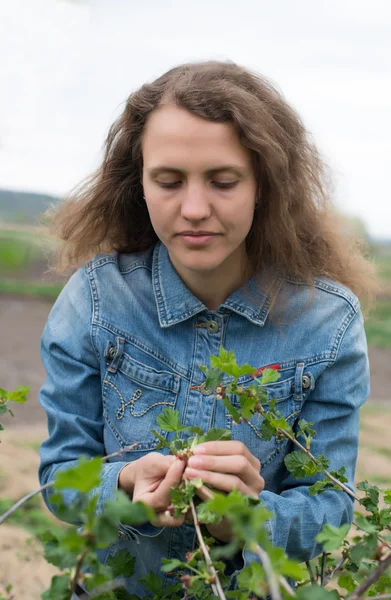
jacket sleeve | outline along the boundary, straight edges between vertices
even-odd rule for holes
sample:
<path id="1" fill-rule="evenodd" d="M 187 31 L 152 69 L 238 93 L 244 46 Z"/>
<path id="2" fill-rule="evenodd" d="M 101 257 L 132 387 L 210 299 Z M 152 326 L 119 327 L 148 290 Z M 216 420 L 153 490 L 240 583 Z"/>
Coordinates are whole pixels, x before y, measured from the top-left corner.
<path id="1" fill-rule="evenodd" d="M 41 356 L 47 375 L 46 379 L 40 391 L 40 402 L 46 412 L 48 425 L 48 437 L 41 446 L 40 453 L 39 479 L 42 486 L 52 480 L 57 472 L 75 466 L 80 455 L 92 457 L 105 455 L 103 431 L 103 409 L 99 355 L 92 338 L 92 296 L 87 272 L 85 268 L 75 273 L 66 285 L 52 309 L 42 335 L 41 344 Z M 123 467 L 128 463 L 122 460 L 103 464 L 102 484 L 90 493 L 98 496 L 97 513 L 101 513 L 104 502 L 112 497 L 118 488 L 118 476 Z M 135 530 L 146 535 L 156 535 L 158 529 L 148 523 Z M 43 491 L 44 500 L 50 511 L 56 514 L 56 507 L 51 502 L 52 489 Z M 63 493 L 65 503 L 69 504 L 77 497 L 76 490 L 66 489 Z M 79 520 L 73 524 L 80 525 Z"/>
<path id="2" fill-rule="evenodd" d="M 354 479 L 358 447 L 360 407 L 369 396 L 369 367 L 366 340 L 360 308 L 356 306 L 351 308 L 349 315 L 339 331 L 339 345 L 335 360 L 316 380 L 315 387 L 302 409 L 300 417 L 313 423 L 316 434 L 311 446 L 312 455 L 323 454 L 331 461 L 330 470 L 336 470 L 346 466 L 347 486 L 354 491 Z M 321 477 L 295 479 L 289 472 L 282 483 L 280 494 L 264 490 L 259 497 L 274 516 L 268 523 L 270 536 L 273 544 L 283 548 L 289 556 L 300 561 L 306 561 L 320 553 L 323 548 L 314 540 L 326 522 L 338 527 L 345 523 L 351 523 L 353 516 L 353 499 L 344 491 L 330 490 L 314 496 L 309 496 L 308 487 Z"/>

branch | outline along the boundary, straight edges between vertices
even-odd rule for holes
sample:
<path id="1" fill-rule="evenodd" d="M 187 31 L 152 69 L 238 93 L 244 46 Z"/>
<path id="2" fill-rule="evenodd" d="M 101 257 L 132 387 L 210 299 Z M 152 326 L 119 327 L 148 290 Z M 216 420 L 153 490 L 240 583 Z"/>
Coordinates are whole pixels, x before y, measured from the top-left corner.
<path id="1" fill-rule="evenodd" d="M 270 559 L 267 553 L 257 544 L 252 544 L 251 550 L 255 552 L 261 559 L 263 568 L 264 568 L 269 588 L 270 595 L 272 600 L 282 600 L 282 598 L 278 583 L 274 573 Z"/>
<path id="2" fill-rule="evenodd" d="M 83 552 L 78 556 L 77 561 L 75 567 L 75 571 L 73 577 L 70 578 L 70 596 L 69 600 L 72 600 L 74 594 L 78 583 L 83 562 L 89 551 L 89 549 L 85 548 Z"/>
<path id="3" fill-rule="evenodd" d="M 334 576 L 337 572 L 339 570 L 341 570 L 341 566 L 342 568 L 344 562 L 346 561 L 347 557 L 342 557 L 339 561 L 336 566 L 331 572 L 331 573 L 326 576 L 324 580 L 324 586 L 326 587 L 329 582 Z"/>
<path id="4" fill-rule="evenodd" d="M 10 509 L 0 516 L 0 525 L 4 523 L 14 512 L 29 500 L 33 497 L 37 495 L 46 489 L 54 486 L 54 479 L 36 489 L 35 491 L 31 492 L 23 497 L 13 505 Z M 136 448 L 139 444 L 138 442 L 124 448 L 119 451 L 106 456 L 102 457 L 102 462 L 105 462 L 114 457 L 119 456 L 123 454 Z"/>
<path id="5" fill-rule="evenodd" d="M 319 463 L 315 457 L 299 442 L 292 436 L 287 432 L 281 429 L 277 429 L 278 434 L 282 435 L 288 439 L 303 451 L 315 464 L 319 466 Z M 337 479 L 326 470 L 322 471 L 326 476 L 329 479 L 336 485 L 338 485 L 340 488 L 357 501 L 360 499 L 345 485 Z"/>
<path id="6" fill-rule="evenodd" d="M 391 564 L 391 553 L 384 560 L 380 561 L 378 566 L 356 589 L 352 594 L 347 597 L 347 600 L 357 600 L 362 597 L 369 587 L 379 579 L 383 573 Z"/>
<path id="7" fill-rule="evenodd" d="M 193 518 L 195 529 L 202 553 L 203 554 L 208 571 L 211 577 L 215 579 L 215 583 L 211 585 L 213 593 L 217 596 L 222 600 L 226 600 L 226 598 L 218 576 L 218 574 L 214 566 L 203 538 L 198 519 L 195 507 L 193 500 L 190 500 L 190 506 Z"/>
<path id="8" fill-rule="evenodd" d="M 296 595 L 295 594 L 292 588 L 287 581 L 284 576 L 280 575 L 279 578 L 279 582 L 281 586 L 285 591 L 288 595 L 293 597 Z"/>
<path id="9" fill-rule="evenodd" d="M 306 564 L 305 562 L 310 578 L 310 580 L 312 584 L 316 584 L 317 580 L 313 572 L 312 566 L 310 562 L 311 561 L 306 561 Z"/>
<path id="10" fill-rule="evenodd" d="M 323 551 L 322 556 L 320 580 L 320 585 L 323 586 L 325 585 L 324 580 L 325 582 L 325 571 L 326 565 L 327 553 Z"/>

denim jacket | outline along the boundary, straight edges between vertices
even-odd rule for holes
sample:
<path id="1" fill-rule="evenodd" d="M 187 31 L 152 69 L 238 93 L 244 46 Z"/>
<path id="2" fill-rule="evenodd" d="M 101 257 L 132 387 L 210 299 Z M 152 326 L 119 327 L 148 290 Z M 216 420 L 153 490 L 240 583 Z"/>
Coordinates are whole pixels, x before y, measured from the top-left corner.
<path id="1" fill-rule="evenodd" d="M 215 310 L 211 311 L 189 291 L 172 265 L 166 247 L 160 242 L 144 253 L 99 255 L 72 276 L 53 307 L 42 337 L 42 359 L 48 375 L 40 393 L 40 401 L 47 414 L 49 437 L 41 446 L 40 482 L 45 485 L 59 469 L 71 467 L 80 455 L 108 455 L 137 441 L 138 448 L 105 464 L 97 511 L 116 489 L 120 471 L 128 463 L 156 449 L 157 440 L 149 430 L 157 429 L 156 418 L 165 406 L 178 409 L 183 423 L 190 426 L 229 428 L 234 440 L 241 440 L 260 461 L 265 487 L 259 497 L 274 516 L 267 524 L 272 542 L 300 561 L 309 560 L 322 550 L 314 539 L 325 522 L 338 526 L 352 520 L 353 502 L 347 493 L 333 490 L 311 497 L 307 491 L 315 478 L 294 479 L 284 466 L 284 456 L 293 449 L 287 439 L 266 441 L 259 435 L 260 415 L 245 423 L 234 425 L 224 406 L 204 384 L 205 377 L 198 365 L 209 365 L 210 356 L 219 353 L 220 345 L 234 350 L 239 365 L 247 362 L 256 368 L 276 363 L 280 364 L 281 379 L 267 385 L 268 397 L 277 399 L 277 406 L 295 430 L 299 418 L 313 422 L 316 433 L 311 449 L 313 454 L 325 454 L 331 461 L 331 470 L 346 466 L 348 485 L 352 490 L 358 446 L 359 409 L 369 394 L 369 370 L 363 320 L 358 299 L 348 288 L 327 278 L 315 279 L 315 290 L 298 279 L 275 276 L 271 293 L 256 287 L 254 278 L 233 293 Z M 196 544 L 194 527 L 188 524 L 175 528 L 157 528 L 149 524 L 131 528 L 118 523 L 118 542 L 100 551 L 102 563 L 123 547 L 136 556 L 135 576 L 127 580 L 127 590 L 143 597 L 146 589 L 136 581 L 153 569 L 158 574 L 162 557 L 183 559 Z M 270 314 L 273 294 L 282 299 L 283 312 L 276 318 Z M 43 496 L 50 510 L 56 512 L 47 490 Z M 245 386 L 253 380 L 244 375 L 239 382 Z M 68 490 L 65 499 L 71 502 L 76 492 Z M 172 576 L 160 574 L 167 584 L 173 583 Z M 244 551 L 244 563 L 251 556 Z"/>

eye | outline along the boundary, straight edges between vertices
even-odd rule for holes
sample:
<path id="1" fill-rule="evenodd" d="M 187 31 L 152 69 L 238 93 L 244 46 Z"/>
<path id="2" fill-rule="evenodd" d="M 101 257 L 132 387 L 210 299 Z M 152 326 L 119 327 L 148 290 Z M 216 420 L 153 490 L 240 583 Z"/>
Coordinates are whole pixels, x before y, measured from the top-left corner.
<path id="1" fill-rule="evenodd" d="M 228 182 L 221 182 L 215 181 L 211 183 L 216 187 L 220 189 L 229 189 L 234 187 L 238 184 L 238 180 L 234 180 L 236 181 Z"/>
<path id="2" fill-rule="evenodd" d="M 161 182 L 157 181 L 156 183 L 161 187 L 164 188 L 174 188 L 178 187 L 181 183 L 181 181 L 169 182 Z"/>

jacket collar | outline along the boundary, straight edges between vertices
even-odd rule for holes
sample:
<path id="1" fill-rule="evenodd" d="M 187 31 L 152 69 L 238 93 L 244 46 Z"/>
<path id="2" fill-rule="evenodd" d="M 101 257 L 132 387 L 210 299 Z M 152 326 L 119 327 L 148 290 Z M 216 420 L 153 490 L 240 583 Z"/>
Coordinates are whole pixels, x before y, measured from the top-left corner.
<path id="1" fill-rule="evenodd" d="M 154 248 L 152 263 L 152 281 L 160 325 L 164 328 L 186 320 L 203 311 L 211 312 L 198 298 L 197 299 L 185 285 L 172 264 L 166 247 L 159 241 Z M 263 326 L 269 313 L 273 297 L 278 291 L 281 285 L 282 278 L 274 272 L 270 280 L 272 284 L 270 288 L 273 292 L 267 292 L 258 286 L 254 277 L 250 278 L 247 284 L 233 292 L 220 306 L 218 310 L 228 309 L 222 312 L 232 311 L 246 318 L 254 324 Z"/>

